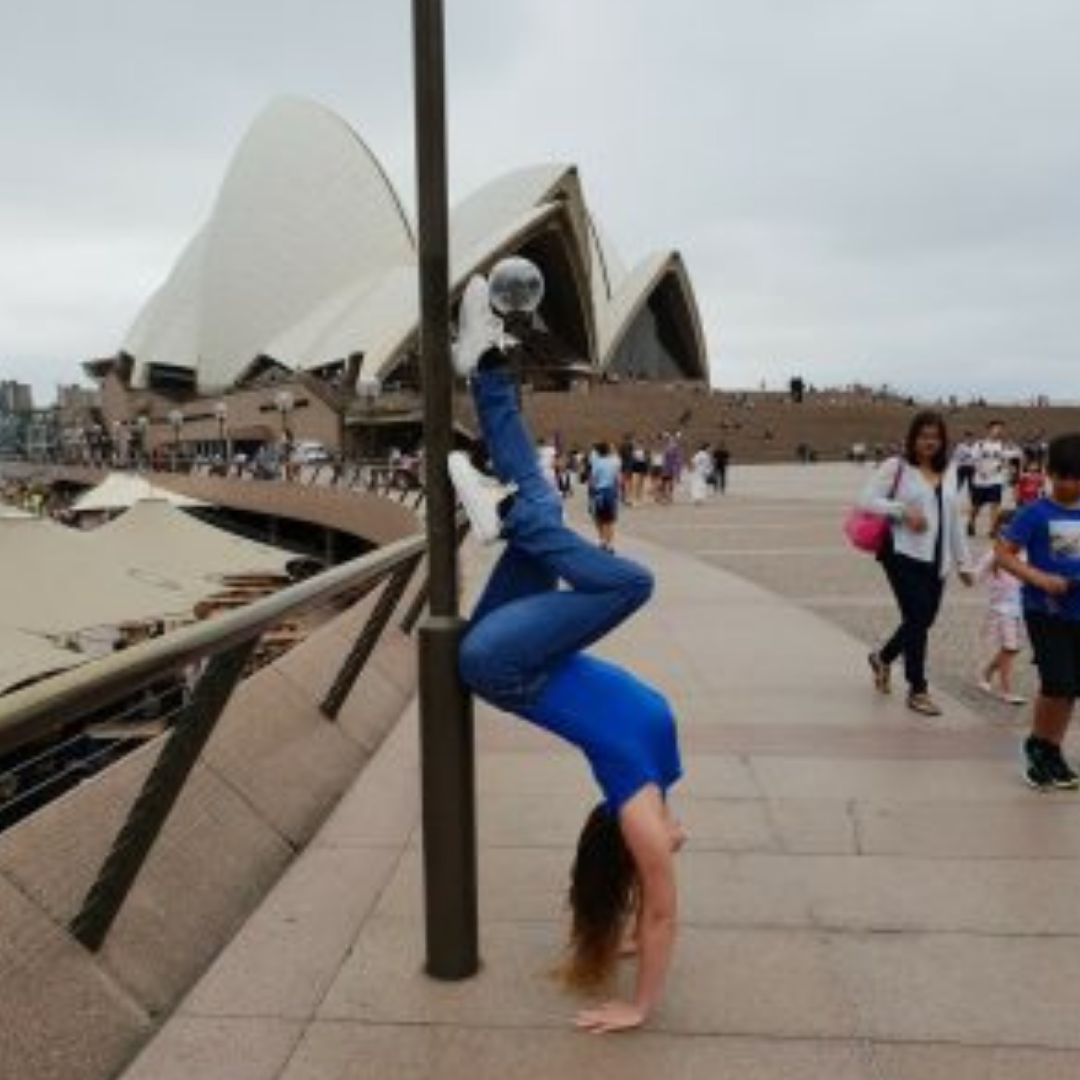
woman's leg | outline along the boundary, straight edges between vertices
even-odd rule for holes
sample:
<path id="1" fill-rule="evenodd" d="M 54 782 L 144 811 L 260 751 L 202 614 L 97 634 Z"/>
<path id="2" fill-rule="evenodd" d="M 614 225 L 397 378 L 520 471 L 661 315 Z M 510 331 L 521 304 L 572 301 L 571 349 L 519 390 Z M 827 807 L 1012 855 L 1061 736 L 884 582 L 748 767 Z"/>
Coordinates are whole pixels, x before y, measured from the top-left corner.
<path id="1" fill-rule="evenodd" d="M 561 502 L 541 476 L 532 441 L 520 417 L 514 380 L 506 370 L 480 367 L 473 376 L 473 391 L 488 450 L 500 479 L 518 487 L 501 528 L 509 547 L 499 567 L 500 580 L 489 587 L 462 645 L 461 667 L 464 678 L 479 694 L 505 707 L 519 709 L 535 699 L 552 671 L 567 658 L 599 640 L 641 606 L 652 593 L 652 575 L 643 567 L 598 549 L 563 524 Z M 569 590 L 551 591 L 556 576 L 571 586 Z"/>
<path id="2" fill-rule="evenodd" d="M 926 662 L 929 632 L 936 618 L 942 593 L 942 584 L 934 570 L 932 575 L 916 574 L 909 599 L 909 617 L 905 634 L 905 647 L 904 651 L 905 675 L 912 694 L 925 693 L 928 689 Z"/>
<path id="3" fill-rule="evenodd" d="M 471 380 L 471 389 L 485 444 L 496 474 L 504 484 L 516 484 L 519 499 L 560 507 L 555 493 L 541 471 L 535 443 L 525 425 L 520 411 L 516 381 L 506 366 L 505 359 L 497 349 L 492 349 L 483 356 Z"/>
<path id="4" fill-rule="evenodd" d="M 472 386 L 477 409 L 491 459 L 501 482 L 516 484 L 517 490 L 503 520 L 503 537 L 511 547 L 518 549 L 565 581 L 574 591 L 594 595 L 631 593 L 642 603 L 651 592 L 652 576 L 649 571 L 628 559 L 610 559 L 563 523 L 561 503 L 540 472 L 532 440 L 520 416 L 514 379 L 504 368 L 482 369 L 473 376 Z M 623 609 L 625 597 L 618 597 L 616 607 Z"/>
<path id="5" fill-rule="evenodd" d="M 474 625 L 480 622 L 498 608 L 531 595 L 549 592 L 557 588 L 558 580 L 554 573 L 516 548 L 507 545 L 492 572 L 470 618 L 470 622 Z"/>
<path id="6" fill-rule="evenodd" d="M 928 564 L 925 569 L 912 561 L 889 556 L 883 562 L 888 579 L 896 597 L 902 618 L 901 625 L 878 655 L 888 665 L 904 654 L 905 674 L 911 693 L 925 693 L 927 689 L 926 668 L 927 638 L 939 608 L 943 585 L 934 567 Z"/>
<path id="7" fill-rule="evenodd" d="M 886 555 L 882 560 L 882 566 L 899 608 L 901 617 L 900 624 L 883 647 L 879 650 L 878 655 L 883 663 L 892 665 L 904 652 L 909 614 L 908 589 L 894 555 Z"/>

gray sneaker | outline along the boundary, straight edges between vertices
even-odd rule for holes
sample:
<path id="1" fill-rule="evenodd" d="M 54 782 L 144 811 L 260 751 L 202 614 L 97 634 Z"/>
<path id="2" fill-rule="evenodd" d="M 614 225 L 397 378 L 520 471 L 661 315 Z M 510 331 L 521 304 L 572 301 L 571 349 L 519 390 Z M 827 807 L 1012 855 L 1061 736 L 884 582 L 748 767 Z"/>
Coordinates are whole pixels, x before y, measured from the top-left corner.
<path id="1" fill-rule="evenodd" d="M 491 309 L 488 282 L 482 275 L 476 274 L 468 282 L 459 306 L 457 338 L 452 348 L 453 365 L 459 376 L 466 378 L 472 374 L 483 354 L 499 342 L 502 335 L 503 323 Z"/>
<path id="2" fill-rule="evenodd" d="M 455 451 L 448 456 L 448 469 L 451 481 L 476 537 L 484 544 L 489 545 L 501 539 L 502 519 L 499 506 L 516 492 L 516 485 L 506 485 L 478 471 L 470 462 L 467 454 L 461 451 Z"/>

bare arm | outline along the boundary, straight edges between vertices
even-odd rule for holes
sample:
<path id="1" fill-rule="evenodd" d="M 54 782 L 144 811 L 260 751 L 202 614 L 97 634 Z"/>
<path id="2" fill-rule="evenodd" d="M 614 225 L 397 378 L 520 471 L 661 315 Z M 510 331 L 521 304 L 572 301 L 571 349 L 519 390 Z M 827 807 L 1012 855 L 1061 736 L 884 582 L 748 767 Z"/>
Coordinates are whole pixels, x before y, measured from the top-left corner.
<path id="1" fill-rule="evenodd" d="M 902 519 L 905 508 L 903 502 L 895 498 L 893 491 L 898 479 L 898 472 L 903 467 L 899 459 L 892 459 L 876 469 L 864 489 L 858 503 L 864 510 L 896 520 Z"/>
<path id="2" fill-rule="evenodd" d="M 1020 547 L 1009 541 L 1000 538 L 995 544 L 994 553 L 998 566 L 1022 581 L 1050 595 L 1061 596 L 1069 590 L 1069 580 L 1059 575 L 1047 573 L 1031 566 L 1019 557 Z"/>
<path id="3" fill-rule="evenodd" d="M 640 888 L 637 953 L 638 965 L 635 995 L 632 1002 L 613 1001 L 579 1014 L 576 1025 L 598 1034 L 630 1029 L 643 1024 L 660 998 L 672 954 L 676 933 L 677 903 L 672 830 L 658 789 L 650 785 L 633 797 L 620 811 L 620 822 L 624 836 L 638 871 Z"/>

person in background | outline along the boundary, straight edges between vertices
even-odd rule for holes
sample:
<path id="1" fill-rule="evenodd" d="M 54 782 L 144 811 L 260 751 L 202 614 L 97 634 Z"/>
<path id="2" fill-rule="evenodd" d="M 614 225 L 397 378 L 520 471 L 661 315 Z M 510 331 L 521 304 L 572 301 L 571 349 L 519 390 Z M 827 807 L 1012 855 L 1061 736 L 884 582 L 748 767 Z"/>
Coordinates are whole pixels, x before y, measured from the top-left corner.
<path id="1" fill-rule="evenodd" d="M 893 522 L 889 541 L 879 558 L 900 610 L 901 623 L 886 644 L 868 655 L 875 686 L 881 693 L 889 693 L 891 664 L 903 655 L 908 690 L 907 708 L 926 716 L 938 716 L 942 711 L 929 694 L 926 666 L 928 636 L 938 614 L 946 580 L 954 567 L 968 587 L 974 582 L 971 562 L 959 515 L 956 473 L 950 464 L 947 428 L 943 415 L 925 410 L 912 419 L 902 454 L 888 459 L 877 468 L 861 498 L 863 509 L 883 516 Z"/>
<path id="2" fill-rule="evenodd" d="M 1022 508 L 1038 500 L 1043 494 L 1046 488 L 1047 478 L 1042 468 L 1041 457 L 1035 454 L 1031 454 L 1026 458 L 1023 471 L 1017 483 L 1016 496 L 1017 507 Z"/>
<path id="3" fill-rule="evenodd" d="M 726 493 L 728 471 L 732 454 L 722 439 L 716 446 L 713 452 L 713 484 L 721 494 Z"/>
<path id="4" fill-rule="evenodd" d="M 1005 481 L 1007 490 L 1015 497 L 1016 489 L 1023 470 L 1024 460 L 1024 453 L 1019 443 L 1015 439 L 1004 440 L 1004 449 L 1003 453 L 1004 463 Z"/>
<path id="5" fill-rule="evenodd" d="M 628 506 L 632 504 L 633 484 L 633 457 L 634 445 L 633 434 L 627 433 L 619 445 L 618 452 L 620 460 L 620 483 L 619 488 L 620 502 L 624 505 Z"/>
<path id="6" fill-rule="evenodd" d="M 663 449 L 668 435 L 662 432 L 653 443 L 649 451 L 649 470 L 650 494 L 654 501 L 659 503 L 663 501 L 663 479 L 665 455 Z"/>
<path id="7" fill-rule="evenodd" d="M 1013 676 L 1014 663 L 1021 647 L 1022 627 L 1021 582 L 1002 567 L 992 547 L 977 564 L 975 579 L 987 587 L 989 606 L 983 630 L 985 639 L 994 651 L 993 657 L 982 669 L 979 684 L 980 689 L 1011 705 L 1023 705 L 1027 700 L 1015 691 Z M 995 542 L 1014 516 L 1014 510 L 1004 510 L 999 514 Z M 999 685 L 994 686 L 995 676 Z"/>
<path id="8" fill-rule="evenodd" d="M 595 444 L 590 456 L 589 509 L 597 530 L 600 546 L 608 552 L 614 552 L 616 522 L 618 517 L 619 495 L 620 459 L 610 442 L 604 440 Z"/>
<path id="9" fill-rule="evenodd" d="M 703 505 L 709 493 L 710 481 L 713 471 L 713 459 L 712 448 L 706 443 L 701 445 L 691 460 L 690 481 L 690 493 L 692 503 L 696 506 Z"/>
<path id="10" fill-rule="evenodd" d="M 679 434 L 668 435 L 663 447 L 661 483 L 661 501 L 669 505 L 674 502 L 675 489 L 681 478 L 683 470 L 683 458 Z"/>
<path id="11" fill-rule="evenodd" d="M 1003 439 L 1003 425 L 997 420 L 988 423 L 986 437 L 975 444 L 972 451 L 974 473 L 971 482 L 971 506 L 967 533 L 972 537 L 976 535 L 976 525 L 981 509 L 985 506 L 989 508 L 990 520 L 990 533 L 994 532 L 994 523 L 1002 503 L 1006 479 L 1005 450 Z"/>
<path id="12" fill-rule="evenodd" d="M 632 450 L 632 477 L 631 505 L 639 505 L 643 503 L 645 496 L 645 489 L 646 481 L 649 470 L 649 459 L 647 450 L 640 440 L 635 437 Z"/>
<path id="13" fill-rule="evenodd" d="M 560 491 L 555 466 L 557 455 L 556 447 L 549 441 L 539 437 L 537 441 L 537 458 L 541 473 L 554 491 Z"/>
<path id="14" fill-rule="evenodd" d="M 972 431 L 965 431 L 961 439 L 956 445 L 953 456 L 953 463 L 956 469 L 958 492 L 963 493 L 966 487 L 970 495 L 972 480 L 975 472 L 974 455 L 974 437 Z"/>
<path id="15" fill-rule="evenodd" d="M 573 492 L 573 471 L 569 459 L 560 453 L 556 458 L 554 466 L 557 488 L 563 499 L 571 499 Z"/>
<path id="16" fill-rule="evenodd" d="M 1024 616 L 1040 681 L 1031 730 L 1021 749 L 1024 782 L 1037 791 L 1080 788 L 1080 777 L 1063 755 L 1062 747 L 1080 690 L 1080 433 L 1057 436 L 1049 445 L 1047 466 L 1050 482 L 1049 494 L 1023 508 L 1003 531 L 994 550 L 1001 568 L 1023 581 L 1022 598 Z"/>

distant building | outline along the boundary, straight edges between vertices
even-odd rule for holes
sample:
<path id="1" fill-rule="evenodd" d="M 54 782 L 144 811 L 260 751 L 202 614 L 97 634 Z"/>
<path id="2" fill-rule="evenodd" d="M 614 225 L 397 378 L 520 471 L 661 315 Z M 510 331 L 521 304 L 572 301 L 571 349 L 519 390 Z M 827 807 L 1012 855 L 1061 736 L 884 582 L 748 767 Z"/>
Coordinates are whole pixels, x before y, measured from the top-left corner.
<path id="1" fill-rule="evenodd" d="M 209 218 L 190 241 L 163 284 L 147 301 L 115 356 L 89 361 L 85 369 L 100 382 L 103 423 L 110 432 L 136 427 L 148 449 L 179 440 L 199 449 L 280 438 L 314 439 L 351 454 L 367 442 L 362 433 L 418 414 L 418 265 L 415 230 L 384 170 L 361 139 L 337 115 L 309 102 L 287 99 L 273 104 L 254 122 L 230 165 Z M 486 185 L 451 210 L 451 298 L 456 301 L 469 277 L 508 255 L 523 255 L 539 265 L 548 284 L 529 349 L 543 358 L 551 379 L 561 387 L 599 379 L 708 380 L 705 341 L 689 276 L 678 251 L 659 251 L 628 267 L 621 260 L 586 204 L 576 168 L 554 163 L 517 170 Z"/>
<path id="2" fill-rule="evenodd" d="M 63 415 L 71 415 L 88 414 L 100 407 L 100 392 L 96 389 L 75 384 L 69 385 L 60 384 L 57 388 L 57 405 Z"/>
<path id="3" fill-rule="evenodd" d="M 30 413 L 34 410 L 33 393 L 30 385 L 11 380 L 0 381 L 0 412 L 9 415 Z"/>

